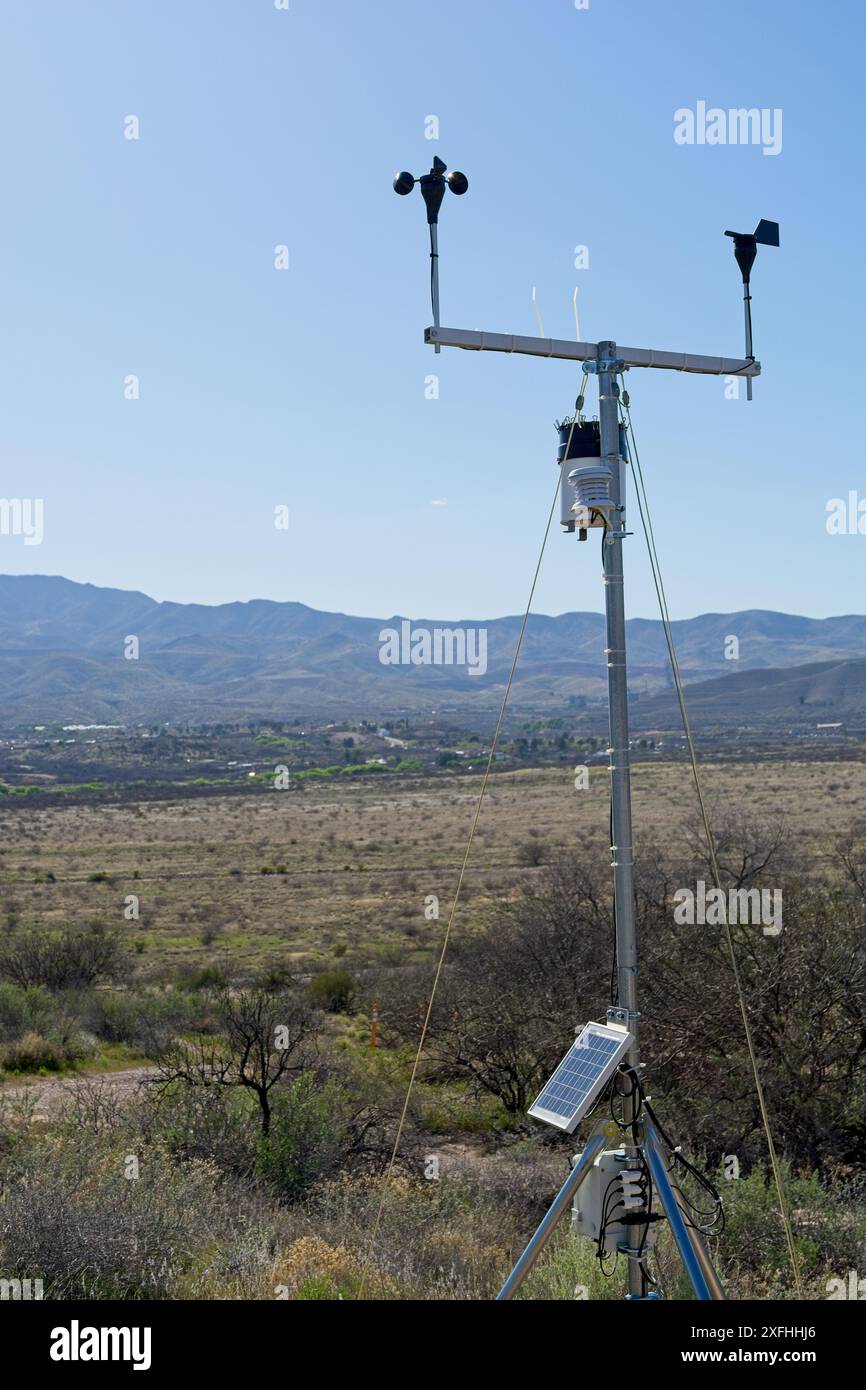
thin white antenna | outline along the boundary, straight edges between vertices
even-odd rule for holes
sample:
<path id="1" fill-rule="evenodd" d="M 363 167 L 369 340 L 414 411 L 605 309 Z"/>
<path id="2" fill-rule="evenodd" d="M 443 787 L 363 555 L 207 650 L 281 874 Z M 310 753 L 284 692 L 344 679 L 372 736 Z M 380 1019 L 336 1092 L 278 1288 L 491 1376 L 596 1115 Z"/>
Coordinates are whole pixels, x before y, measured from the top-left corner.
<path id="1" fill-rule="evenodd" d="M 578 287 L 575 287 L 572 298 L 575 327 L 576 341 L 581 341 L 581 337 L 579 320 L 578 301 Z"/>
<path id="2" fill-rule="evenodd" d="M 540 332 L 541 337 L 545 337 L 544 327 L 540 309 L 538 303 L 536 289 L 534 286 L 531 293 L 532 302 Z"/>

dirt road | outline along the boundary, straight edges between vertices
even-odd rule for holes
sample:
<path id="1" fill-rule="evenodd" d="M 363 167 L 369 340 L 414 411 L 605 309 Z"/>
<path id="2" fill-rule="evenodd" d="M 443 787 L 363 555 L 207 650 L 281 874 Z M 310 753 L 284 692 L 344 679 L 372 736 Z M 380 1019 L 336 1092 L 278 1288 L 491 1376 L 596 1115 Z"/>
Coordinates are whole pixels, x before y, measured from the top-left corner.
<path id="1" fill-rule="evenodd" d="M 82 1087 L 93 1088 L 104 1092 L 117 1099 L 124 1099 L 135 1094 L 147 1081 L 159 1072 L 156 1067 L 136 1067 L 115 1072 L 89 1074 L 81 1073 L 65 1077 L 39 1077 L 25 1085 L 0 1087 L 0 1109 L 17 1100 L 28 1099 L 34 1105 L 32 1119 L 45 1119 L 62 1108 L 64 1104 Z"/>

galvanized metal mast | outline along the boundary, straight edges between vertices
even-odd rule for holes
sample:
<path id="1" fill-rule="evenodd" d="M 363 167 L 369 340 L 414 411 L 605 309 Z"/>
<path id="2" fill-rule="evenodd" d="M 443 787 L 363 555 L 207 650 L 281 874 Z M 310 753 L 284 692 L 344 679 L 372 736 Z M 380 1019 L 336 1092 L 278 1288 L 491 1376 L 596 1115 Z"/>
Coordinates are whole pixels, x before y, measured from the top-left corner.
<path id="1" fill-rule="evenodd" d="M 615 898 L 618 998 L 620 1008 L 627 1011 L 628 1019 L 623 1019 L 635 1039 L 628 1058 L 636 1070 L 640 1061 L 637 1034 L 637 966 L 631 797 L 623 553 L 623 542 L 626 535 L 625 462 L 620 451 L 616 346 L 611 342 L 600 342 L 597 363 L 601 457 L 611 470 L 614 521 L 604 532 L 604 579 L 607 643 L 606 648 L 609 706 L 609 762 L 612 798 L 612 837 L 611 848 Z"/>
<path id="2" fill-rule="evenodd" d="M 626 534 L 626 487 L 625 464 L 620 447 L 619 392 L 616 376 L 622 365 L 616 358 L 616 344 L 608 341 L 598 343 L 597 369 L 601 458 L 611 472 L 611 491 L 614 504 L 613 523 L 604 530 L 604 575 L 609 717 L 609 767 L 611 782 L 611 851 L 614 888 L 615 934 L 617 958 L 618 1005 L 622 1021 L 633 1037 L 627 1059 L 637 1074 L 640 1063 L 634 868 L 630 775 L 630 754 L 624 587 L 623 544 Z M 643 1295 L 643 1276 L 636 1257 L 631 1257 L 628 1266 L 629 1293 L 636 1298 Z M 624 1102 L 623 1120 L 629 1125 L 636 1116 L 637 1098 L 634 1087 Z M 637 1156 L 637 1147 L 628 1144 L 626 1153 Z"/>

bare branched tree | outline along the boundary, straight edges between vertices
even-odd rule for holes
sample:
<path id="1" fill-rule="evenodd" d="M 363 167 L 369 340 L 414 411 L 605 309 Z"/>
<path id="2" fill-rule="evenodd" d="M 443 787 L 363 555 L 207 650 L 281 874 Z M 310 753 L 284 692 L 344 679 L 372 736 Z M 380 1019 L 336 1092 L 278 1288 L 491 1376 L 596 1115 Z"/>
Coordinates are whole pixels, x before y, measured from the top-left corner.
<path id="1" fill-rule="evenodd" d="M 728 833 L 725 843 L 729 888 L 768 883 L 784 891 L 781 930 L 766 935 L 760 922 L 732 924 L 738 967 L 763 1086 L 779 1151 L 811 1170 L 837 1159 L 856 1165 L 866 1159 L 866 942 L 862 901 L 827 885 L 767 870 L 783 854 L 784 838 L 776 832 L 763 839 L 753 827 L 736 841 Z M 433 1079 L 462 1078 L 477 1092 L 495 1095 L 512 1115 L 522 1114 L 567 1047 L 574 1026 L 602 1016 L 613 956 L 613 933 L 604 865 L 593 875 L 574 861 L 560 864 L 525 890 L 492 928 L 457 948 L 442 978 L 425 1049 L 425 1065 Z M 684 859 L 670 871 L 660 862 L 639 878 L 637 899 L 643 1054 L 670 1133 L 684 1135 L 714 1161 L 730 1151 L 759 1163 L 766 1159 L 761 1120 L 725 930 L 722 926 L 678 924 L 673 914 L 673 888 L 705 873 L 700 861 Z M 416 1041 L 430 986 L 430 971 L 419 970 L 413 979 L 404 972 L 380 993 L 383 1025 L 408 1041 Z"/>
<path id="2" fill-rule="evenodd" d="M 260 989 L 233 991 L 224 988 L 218 998 L 219 1035 L 175 1040 L 159 1057 L 160 1076 L 157 1086 L 179 1081 L 191 1086 L 217 1086 L 247 1089 L 254 1094 L 258 1103 L 262 1135 L 269 1134 L 272 1112 L 271 1093 L 285 1078 L 302 1073 L 310 1064 L 321 1027 L 321 1015 L 314 1011 L 299 993 L 289 992 L 274 995 Z"/>
<path id="3" fill-rule="evenodd" d="M 571 1030 L 596 1000 L 593 987 L 600 972 L 609 971 L 613 932 L 610 909 L 597 880 L 570 859 L 558 861 L 514 903 L 506 906 L 496 927 L 460 946 L 442 980 L 428 1030 L 426 1056 L 435 1077 L 467 1079 L 475 1091 L 496 1096 L 510 1114 L 522 1114 L 568 1042 Z M 405 974 L 381 991 L 381 1014 L 384 1024 L 406 1040 L 416 1040 L 430 984 L 429 973 L 420 970 L 411 981 Z"/>
<path id="4" fill-rule="evenodd" d="M 866 901 L 866 830 L 860 825 L 836 838 L 831 850 L 831 855 L 841 867 L 847 881 L 860 901 Z"/>
<path id="5" fill-rule="evenodd" d="M 777 875 L 790 866 L 790 834 L 782 817 L 769 821 L 757 819 L 740 812 L 711 810 L 709 814 L 716 855 L 723 887 L 741 888 L 756 884 L 771 871 Z M 690 864 L 709 882 L 712 878 L 712 863 L 702 819 L 697 813 L 685 823 L 683 837 Z"/>

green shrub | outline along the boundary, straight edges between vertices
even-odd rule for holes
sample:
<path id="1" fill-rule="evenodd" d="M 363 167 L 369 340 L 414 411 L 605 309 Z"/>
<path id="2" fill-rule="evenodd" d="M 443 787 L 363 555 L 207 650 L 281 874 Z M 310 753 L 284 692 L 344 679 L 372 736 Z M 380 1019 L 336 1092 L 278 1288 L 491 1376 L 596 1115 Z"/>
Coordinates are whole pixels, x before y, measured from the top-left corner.
<path id="1" fill-rule="evenodd" d="M 114 1043 L 135 1043 L 141 1039 L 143 1030 L 143 1001 L 138 996 L 122 993 L 99 991 L 92 994 L 85 1001 L 88 1024 L 100 1039 Z"/>
<path id="2" fill-rule="evenodd" d="M 96 1134 L 77 1122 L 67 1132 L 25 1137 L 6 1166 L 0 1187 L 3 1217 L 0 1232 L 0 1272 L 5 1278 L 27 1275 L 44 1279 L 46 1299 L 219 1299 L 253 1297 L 273 1261 L 275 1214 L 257 1194 L 227 1181 L 211 1161 L 179 1162 L 158 1139 L 146 1146 L 129 1135 Z M 130 1174 L 129 1157 L 138 1159 L 137 1177 Z"/>
<path id="3" fill-rule="evenodd" d="M 148 1053 L 157 1052 L 174 1036 L 181 1034 L 212 1031 L 215 1022 L 212 1002 L 204 985 L 199 985 L 193 990 L 171 989 L 160 992 L 120 992 L 97 990 L 78 997 L 78 1011 L 85 1026 L 98 1038 L 106 1042 L 127 1044 Z"/>
<path id="4" fill-rule="evenodd" d="M 268 993 L 280 993 L 291 987 L 293 980 L 293 972 L 287 963 L 279 961 L 273 961 L 264 966 L 256 981 L 259 987 Z"/>
<path id="5" fill-rule="evenodd" d="M 145 1094 L 139 1119 L 148 1142 L 163 1142 L 178 1160 L 205 1159 L 215 1164 L 226 1174 L 248 1177 L 255 1171 L 256 1147 L 261 1131 L 252 1095 L 216 1087 L 198 1087 L 175 1083 Z"/>
<path id="6" fill-rule="evenodd" d="M 723 1272 L 740 1297 L 795 1298 L 793 1275 L 775 1187 L 758 1167 L 737 1180 L 716 1179 L 725 1205 L 725 1231 L 714 1244 Z M 783 1161 L 781 1166 L 800 1270 L 807 1298 L 826 1298 L 826 1278 L 843 1275 L 861 1260 L 866 1235 L 863 1179 L 837 1178 L 823 1184 L 816 1173 L 806 1178 L 792 1175 L 789 1164 Z"/>
<path id="7" fill-rule="evenodd" d="M 305 1074 L 286 1087 L 274 1093 L 271 1127 L 268 1135 L 260 1137 L 256 1158 L 256 1172 L 274 1185 L 283 1198 L 296 1199 L 307 1189 L 337 1168 L 342 1157 L 346 1136 L 346 1122 L 341 1116 L 347 1114 L 347 1096 L 339 1085 L 330 1081 L 321 1084 L 312 1074 Z"/>
<path id="8" fill-rule="evenodd" d="M 56 1014 L 55 1003 L 51 995 L 38 985 L 24 988 L 11 983 L 0 983 L 0 1042 L 13 1040 L 28 1031 L 47 1032 Z"/>
<path id="9" fill-rule="evenodd" d="M 545 858 L 548 852 L 547 847 L 543 842 L 535 839 L 530 839 L 517 847 L 516 854 L 517 863 L 523 867 L 537 867 L 544 863 Z"/>
<path id="10" fill-rule="evenodd" d="M 24 988 L 39 984 L 52 991 L 86 988 L 101 980 L 116 980 L 127 965 L 127 956 L 119 935 L 95 926 L 86 931 L 68 931 L 58 936 L 44 931 L 20 933 L 0 943 L 0 977 Z"/>
<path id="11" fill-rule="evenodd" d="M 211 964 L 196 968 L 186 967 L 178 972 L 179 982 L 184 990 L 193 991 L 211 991 L 224 989 L 227 985 L 227 978 L 224 970 L 220 965 Z"/>
<path id="12" fill-rule="evenodd" d="M 314 1006 L 333 1013 L 349 1013 L 355 994 L 355 982 L 351 974 L 346 970 L 324 971 L 313 978 L 308 989 L 309 997 Z"/>
<path id="13" fill-rule="evenodd" d="M 0 1065 L 8 1072 L 35 1073 L 44 1071 L 57 1072 L 70 1062 L 79 1059 L 80 1055 L 73 1045 L 68 1048 L 35 1032 L 28 1032 L 18 1039 L 5 1044 L 0 1051 Z"/>

